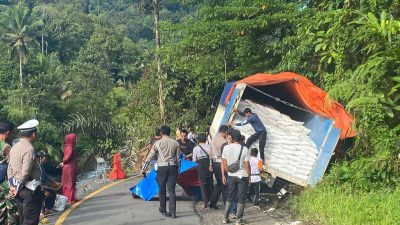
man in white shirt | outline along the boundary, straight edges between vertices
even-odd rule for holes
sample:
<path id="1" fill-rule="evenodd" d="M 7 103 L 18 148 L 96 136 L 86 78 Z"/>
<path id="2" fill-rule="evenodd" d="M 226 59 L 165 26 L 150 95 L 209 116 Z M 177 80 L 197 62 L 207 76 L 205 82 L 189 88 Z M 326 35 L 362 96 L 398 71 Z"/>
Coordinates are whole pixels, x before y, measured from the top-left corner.
<path id="1" fill-rule="evenodd" d="M 234 130 L 230 133 L 233 143 L 226 145 L 223 150 L 222 157 L 222 167 L 221 165 L 223 183 L 228 185 L 228 189 L 227 200 L 225 207 L 223 223 L 225 224 L 230 222 L 229 219 L 229 214 L 231 210 L 232 203 L 238 195 L 238 203 L 236 219 L 236 225 L 244 224 L 243 217 L 248 186 L 250 185 L 250 180 L 251 174 L 249 161 L 250 157 L 250 153 L 247 147 L 240 144 L 241 139 L 241 135 L 240 131 Z M 228 167 L 234 164 L 234 163 L 239 160 L 239 167 L 237 171 L 229 171 Z M 226 178 L 225 172 L 229 175 Z"/>
<path id="2" fill-rule="evenodd" d="M 189 130 L 188 139 L 194 143 L 198 142 L 196 140 L 196 135 L 193 128 L 190 128 Z"/>

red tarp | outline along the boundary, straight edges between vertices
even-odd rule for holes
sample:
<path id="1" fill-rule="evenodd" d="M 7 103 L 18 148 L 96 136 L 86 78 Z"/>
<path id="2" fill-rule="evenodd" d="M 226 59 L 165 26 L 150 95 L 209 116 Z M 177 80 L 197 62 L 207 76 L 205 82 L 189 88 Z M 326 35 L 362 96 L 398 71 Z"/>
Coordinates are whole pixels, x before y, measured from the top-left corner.
<path id="1" fill-rule="evenodd" d="M 237 83 L 243 83 L 252 86 L 265 86 L 279 83 L 288 82 L 287 86 L 290 91 L 294 92 L 297 99 L 300 102 L 302 107 L 318 115 L 328 118 L 332 118 L 335 122 L 335 126 L 341 129 L 340 139 L 343 139 L 355 136 L 356 133 L 352 127 L 353 120 L 351 115 L 347 113 L 342 105 L 328 97 L 326 92 L 316 86 L 308 79 L 300 75 L 289 72 L 282 72 L 275 75 L 259 73 L 236 82 Z M 231 95 L 236 85 L 232 87 L 226 99 L 226 104 L 229 100 Z"/>

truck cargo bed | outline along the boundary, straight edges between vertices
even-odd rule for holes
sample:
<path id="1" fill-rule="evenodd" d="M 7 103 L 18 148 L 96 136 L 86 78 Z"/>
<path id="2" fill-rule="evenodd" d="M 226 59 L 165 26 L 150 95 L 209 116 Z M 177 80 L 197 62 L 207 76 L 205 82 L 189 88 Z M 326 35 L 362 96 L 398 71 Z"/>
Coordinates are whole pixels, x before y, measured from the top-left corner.
<path id="1" fill-rule="evenodd" d="M 239 103 L 242 99 L 248 99 L 262 105 L 269 105 L 286 115 L 290 116 L 294 120 L 304 122 L 304 126 L 311 130 L 309 137 L 315 144 L 318 151 L 317 160 L 309 176 L 308 180 L 304 180 L 296 178 L 275 168 L 276 169 L 271 168 L 266 165 L 265 170 L 273 176 L 271 177 L 278 177 L 301 186 L 316 185 L 322 178 L 324 174 L 334 150 L 339 139 L 341 130 L 334 126 L 334 120 L 330 118 L 326 118 L 312 113 L 294 108 L 287 104 L 283 104 L 275 99 L 264 96 L 261 92 L 267 93 L 298 107 L 302 107 L 296 102 L 296 97 L 291 93 L 285 91 L 287 84 L 283 83 L 257 87 L 258 91 L 255 91 L 253 87 L 249 88 L 246 84 L 240 83 L 236 85 L 228 100 L 224 102 L 221 100 L 211 128 L 211 135 L 215 135 L 220 125 L 226 125 L 230 120 L 231 122 L 235 114 L 233 110 L 238 107 Z M 225 90 L 230 88 L 225 88 Z"/>
<path id="2" fill-rule="evenodd" d="M 308 186 L 308 181 L 305 181 L 294 177 L 287 174 L 274 169 L 267 166 L 264 166 L 264 171 L 265 171 L 270 174 L 271 174 L 271 176 L 275 178 L 279 177 L 285 180 L 301 186 Z"/>

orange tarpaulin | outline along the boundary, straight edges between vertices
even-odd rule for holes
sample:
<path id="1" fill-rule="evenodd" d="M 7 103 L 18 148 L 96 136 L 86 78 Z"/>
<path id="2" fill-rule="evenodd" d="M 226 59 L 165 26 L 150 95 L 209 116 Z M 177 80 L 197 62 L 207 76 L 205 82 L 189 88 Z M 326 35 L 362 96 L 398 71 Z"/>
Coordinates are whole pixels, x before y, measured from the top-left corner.
<path id="1" fill-rule="evenodd" d="M 236 83 L 243 83 L 252 86 L 263 86 L 286 82 L 288 82 L 287 86 L 295 95 L 303 108 L 326 118 L 332 118 L 335 122 L 335 126 L 341 129 L 340 139 L 342 139 L 355 136 L 355 132 L 352 127 L 353 120 L 351 115 L 347 113 L 342 105 L 328 97 L 326 92 L 316 86 L 308 79 L 300 75 L 289 72 L 282 72 L 274 75 L 259 73 L 238 81 Z M 232 87 L 226 101 L 228 101 L 235 87 Z"/>

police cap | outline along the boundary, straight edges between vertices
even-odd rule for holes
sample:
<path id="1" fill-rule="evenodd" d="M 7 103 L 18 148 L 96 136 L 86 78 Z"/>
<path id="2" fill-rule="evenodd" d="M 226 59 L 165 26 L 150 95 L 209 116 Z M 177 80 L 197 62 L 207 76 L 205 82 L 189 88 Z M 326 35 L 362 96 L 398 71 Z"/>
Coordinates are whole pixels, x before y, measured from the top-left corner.
<path id="1" fill-rule="evenodd" d="M 28 121 L 27 121 L 18 127 L 16 128 L 22 133 L 27 133 L 32 132 L 36 130 L 37 130 L 37 126 L 39 125 L 39 121 L 35 119 L 33 119 Z"/>

